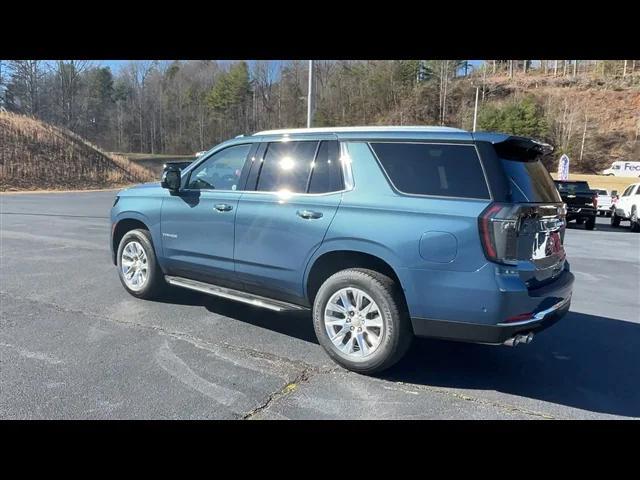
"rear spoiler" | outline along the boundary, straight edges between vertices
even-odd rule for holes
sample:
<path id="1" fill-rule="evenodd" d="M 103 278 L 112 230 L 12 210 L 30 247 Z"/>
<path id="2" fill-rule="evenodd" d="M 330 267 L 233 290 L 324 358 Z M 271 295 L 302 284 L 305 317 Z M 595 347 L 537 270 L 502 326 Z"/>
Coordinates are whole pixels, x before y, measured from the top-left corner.
<path id="1" fill-rule="evenodd" d="M 531 161 L 536 159 L 540 156 L 550 154 L 555 149 L 552 145 L 534 140 L 530 138 L 518 136 L 485 132 L 473 132 L 473 138 L 477 141 L 483 141 L 491 143 L 500 157 L 511 160 L 526 161 Z"/>

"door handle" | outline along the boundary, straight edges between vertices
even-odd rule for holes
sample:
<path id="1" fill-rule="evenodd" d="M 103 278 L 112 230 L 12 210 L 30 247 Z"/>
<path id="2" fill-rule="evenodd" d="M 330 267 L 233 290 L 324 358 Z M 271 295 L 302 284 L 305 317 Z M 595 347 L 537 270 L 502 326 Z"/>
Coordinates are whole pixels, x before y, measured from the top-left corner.
<path id="1" fill-rule="evenodd" d="M 313 211 L 307 210 L 297 210 L 297 215 L 305 219 L 317 219 L 322 217 L 324 215 L 320 212 Z"/>
<path id="2" fill-rule="evenodd" d="M 217 204 L 214 206 L 215 210 L 216 210 L 220 212 L 226 212 L 231 211 L 233 207 L 231 205 L 225 204 Z"/>

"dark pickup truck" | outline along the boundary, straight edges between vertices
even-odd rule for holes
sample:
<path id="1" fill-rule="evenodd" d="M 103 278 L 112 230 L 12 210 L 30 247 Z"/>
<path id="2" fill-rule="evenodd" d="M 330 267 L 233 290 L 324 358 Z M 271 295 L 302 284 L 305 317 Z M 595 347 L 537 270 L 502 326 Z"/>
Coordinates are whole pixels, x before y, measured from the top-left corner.
<path id="1" fill-rule="evenodd" d="M 578 225 L 584 223 L 587 230 L 593 230 L 595 226 L 597 211 L 597 191 L 592 190 L 586 181 L 574 181 L 556 180 L 554 182 L 563 200 L 567 206 L 567 214 L 566 218 L 567 222 L 575 220 Z"/>

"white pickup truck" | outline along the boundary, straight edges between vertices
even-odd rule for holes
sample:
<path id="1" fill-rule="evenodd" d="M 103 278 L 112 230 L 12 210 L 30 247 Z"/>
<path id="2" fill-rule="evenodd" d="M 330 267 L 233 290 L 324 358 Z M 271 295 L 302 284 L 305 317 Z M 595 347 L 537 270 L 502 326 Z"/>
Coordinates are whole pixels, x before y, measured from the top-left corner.
<path id="1" fill-rule="evenodd" d="M 611 218 L 611 223 L 612 227 L 619 227 L 621 221 L 630 221 L 631 231 L 640 232 L 640 222 L 639 218 L 640 212 L 640 183 L 635 183 L 627 187 L 615 204 L 615 208 Z"/>
<path id="2" fill-rule="evenodd" d="M 613 197 L 612 193 L 606 190 L 602 189 L 596 189 L 597 195 L 597 211 L 598 215 L 611 216 L 612 212 L 613 201 Z"/>

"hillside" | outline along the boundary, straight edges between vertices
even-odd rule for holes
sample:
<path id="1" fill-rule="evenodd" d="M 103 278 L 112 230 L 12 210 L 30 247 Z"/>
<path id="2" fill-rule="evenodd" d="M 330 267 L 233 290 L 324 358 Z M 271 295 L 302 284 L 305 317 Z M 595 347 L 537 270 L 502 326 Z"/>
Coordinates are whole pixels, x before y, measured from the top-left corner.
<path id="1" fill-rule="evenodd" d="M 105 153 L 79 136 L 67 130 L 53 126 L 30 117 L 0 111 L 0 191 L 25 190 L 41 190 L 91 189 L 115 187 L 129 184 L 156 180 L 156 176 L 149 170 L 133 163 L 124 157 Z"/>
<path id="2" fill-rule="evenodd" d="M 549 127 L 549 135 L 547 139 L 556 147 L 555 161 L 561 152 L 567 153 L 572 160 L 572 172 L 595 173 L 609 166 L 615 160 L 640 161 L 640 85 L 637 74 L 634 78 L 611 80 L 584 78 L 554 78 L 550 76 L 538 75 L 526 76 L 522 75 L 512 79 L 499 77 L 488 80 L 485 89 L 485 97 L 488 102 L 507 102 L 526 96 L 533 96 L 542 107 Z M 585 141 L 580 162 L 583 134 Z"/>

